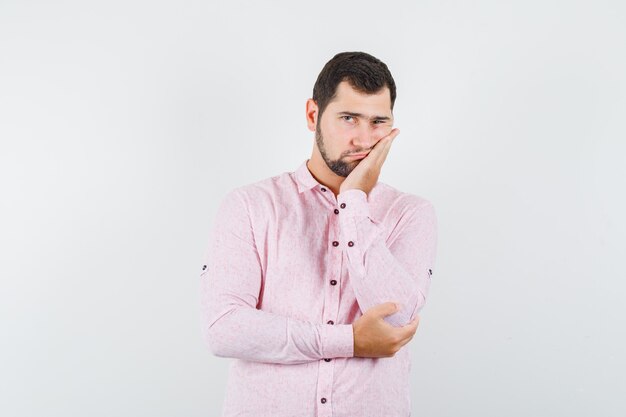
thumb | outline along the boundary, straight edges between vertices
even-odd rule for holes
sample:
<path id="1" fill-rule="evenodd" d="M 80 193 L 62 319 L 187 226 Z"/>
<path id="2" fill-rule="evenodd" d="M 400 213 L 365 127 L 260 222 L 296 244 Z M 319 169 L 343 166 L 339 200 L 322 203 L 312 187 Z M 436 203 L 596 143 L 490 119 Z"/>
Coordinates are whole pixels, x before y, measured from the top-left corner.
<path id="1" fill-rule="evenodd" d="M 399 303 L 391 302 L 387 302 L 380 305 L 379 314 L 380 312 L 382 316 L 388 316 L 395 313 L 400 310 L 401 307 Z"/>

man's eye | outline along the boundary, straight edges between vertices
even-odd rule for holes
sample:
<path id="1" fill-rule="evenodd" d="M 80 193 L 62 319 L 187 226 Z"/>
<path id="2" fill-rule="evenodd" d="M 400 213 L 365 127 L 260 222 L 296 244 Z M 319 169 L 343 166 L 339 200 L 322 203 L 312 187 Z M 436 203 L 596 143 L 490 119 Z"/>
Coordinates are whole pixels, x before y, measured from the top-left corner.
<path id="1" fill-rule="evenodd" d="M 375 120 L 374 123 L 378 122 L 381 123 L 385 123 L 385 121 L 381 120 Z"/>
<path id="2" fill-rule="evenodd" d="M 344 118 L 352 118 L 352 116 L 341 116 L 345 119 L 343 120 L 348 120 Z"/>

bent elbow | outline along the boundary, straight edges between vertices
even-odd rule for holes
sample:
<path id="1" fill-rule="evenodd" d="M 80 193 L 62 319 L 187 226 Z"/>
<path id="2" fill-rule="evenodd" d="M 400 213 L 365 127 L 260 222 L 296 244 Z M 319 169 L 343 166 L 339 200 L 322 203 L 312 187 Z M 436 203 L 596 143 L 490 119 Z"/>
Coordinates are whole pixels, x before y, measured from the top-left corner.
<path id="1" fill-rule="evenodd" d="M 228 345 L 227 341 L 225 341 L 222 335 L 218 325 L 214 325 L 209 328 L 204 328 L 203 335 L 204 343 L 206 347 L 214 356 L 221 357 L 232 357 L 231 350 Z"/>
<path id="2" fill-rule="evenodd" d="M 413 311 L 410 316 L 407 323 L 413 321 L 419 314 L 425 305 L 426 301 L 426 295 L 420 290 L 419 289 L 417 296 L 417 300 L 414 308 Z"/>
<path id="3" fill-rule="evenodd" d="M 233 333 L 230 329 L 227 328 L 227 323 L 223 321 L 225 315 L 223 315 L 216 320 L 207 321 L 202 330 L 204 344 L 212 354 L 218 357 L 233 357 L 234 354 L 231 340 Z"/>

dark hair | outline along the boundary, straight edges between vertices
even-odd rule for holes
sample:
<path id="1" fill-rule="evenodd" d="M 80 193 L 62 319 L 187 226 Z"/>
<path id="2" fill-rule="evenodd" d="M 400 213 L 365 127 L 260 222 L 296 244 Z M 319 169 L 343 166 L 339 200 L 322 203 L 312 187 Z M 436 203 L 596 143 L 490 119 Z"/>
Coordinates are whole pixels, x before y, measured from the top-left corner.
<path id="1" fill-rule="evenodd" d="M 336 90 L 339 83 L 345 80 L 356 90 L 363 93 L 374 94 L 386 86 L 390 89 L 391 110 L 393 110 L 396 94 L 396 88 L 394 80 L 386 64 L 368 53 L 362 52 L 342 52 L 336 54 L 331 60 L 327 62 L 319 74 L 314 86 L 312 99 L 316 102 L 319 109 L 318 121 L 329 103 L 336 97 Z"/>

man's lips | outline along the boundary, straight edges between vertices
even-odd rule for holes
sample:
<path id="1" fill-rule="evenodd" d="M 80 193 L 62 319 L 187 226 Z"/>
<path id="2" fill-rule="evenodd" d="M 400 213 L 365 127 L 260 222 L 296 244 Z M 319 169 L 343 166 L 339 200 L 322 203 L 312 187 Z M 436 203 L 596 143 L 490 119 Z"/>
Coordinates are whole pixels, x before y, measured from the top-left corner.
<path id="1" fill-rule="evenodd" d="M 362 153 L 364 154 L 356 154 L 348 155 L 348 157 L 352 157 L 357 159 L 361 159 L 367 156 L 368 154 L 366 153 Z"/>

